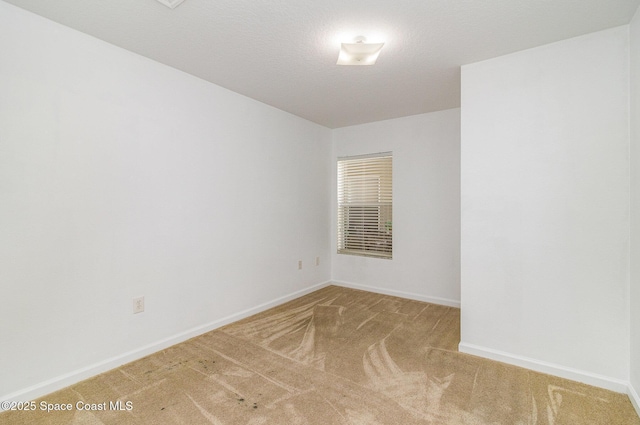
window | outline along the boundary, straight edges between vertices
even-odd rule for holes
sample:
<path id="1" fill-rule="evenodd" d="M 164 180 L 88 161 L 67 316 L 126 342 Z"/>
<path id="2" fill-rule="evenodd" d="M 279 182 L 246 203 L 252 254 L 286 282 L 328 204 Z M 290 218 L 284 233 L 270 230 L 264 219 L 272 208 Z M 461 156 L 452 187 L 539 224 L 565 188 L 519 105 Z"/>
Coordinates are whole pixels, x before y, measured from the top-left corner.
<path id="1" fill-rule="evenodd" d="M 386 258 L 392 258 L 392 156 L 390 152 L 372 155 L 338 158 L 338 253 Z"/>

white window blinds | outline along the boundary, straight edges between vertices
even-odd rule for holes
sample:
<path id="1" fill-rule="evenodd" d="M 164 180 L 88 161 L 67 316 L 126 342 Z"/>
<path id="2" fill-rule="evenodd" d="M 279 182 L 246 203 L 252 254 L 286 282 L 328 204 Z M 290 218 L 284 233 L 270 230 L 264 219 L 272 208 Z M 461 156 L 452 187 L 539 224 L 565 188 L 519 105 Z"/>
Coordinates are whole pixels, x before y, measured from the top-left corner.
<path id="1" fill-rule="evenodd" d="M 338 253 L 388 258 L 392 258 L 392 153 L 383 153 L 373 155 L 338 158 Z"/>

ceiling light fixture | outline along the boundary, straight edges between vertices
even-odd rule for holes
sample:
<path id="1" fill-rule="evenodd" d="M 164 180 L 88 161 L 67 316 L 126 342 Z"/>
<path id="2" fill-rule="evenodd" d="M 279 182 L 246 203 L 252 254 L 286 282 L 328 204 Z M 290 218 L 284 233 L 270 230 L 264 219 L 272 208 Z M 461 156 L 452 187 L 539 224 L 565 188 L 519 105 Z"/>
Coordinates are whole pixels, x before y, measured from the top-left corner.
<path id="1" fill-rule="evenodd" d="M 353 43 L 341 43 L 341 48 L 338 60 L 337 65 L 374 65 L 384 44 L 385 43 L 366 43 L 366 38 L 362 36 L 358 36 L 353 41 Z"/>
<path id="2" fill-rule="evenodd" d="M 172 9 L 173 9 L 182 3 L 185 0 L 156 0 L 160 3 Z"/>

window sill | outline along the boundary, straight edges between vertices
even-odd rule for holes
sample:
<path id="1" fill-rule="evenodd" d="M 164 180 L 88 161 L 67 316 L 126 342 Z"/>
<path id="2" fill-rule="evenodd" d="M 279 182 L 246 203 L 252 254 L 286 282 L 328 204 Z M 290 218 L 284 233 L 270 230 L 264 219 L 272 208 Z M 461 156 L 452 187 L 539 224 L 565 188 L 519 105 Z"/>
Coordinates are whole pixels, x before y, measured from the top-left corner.
<path id="1" fill-rule="evenodd" d="M 336 252 L 339 254 L 358 256 L 383 259 L 392 260 L 392 253 L 382 253 L 373 251 L 355 250 L 343 249 Z"/>

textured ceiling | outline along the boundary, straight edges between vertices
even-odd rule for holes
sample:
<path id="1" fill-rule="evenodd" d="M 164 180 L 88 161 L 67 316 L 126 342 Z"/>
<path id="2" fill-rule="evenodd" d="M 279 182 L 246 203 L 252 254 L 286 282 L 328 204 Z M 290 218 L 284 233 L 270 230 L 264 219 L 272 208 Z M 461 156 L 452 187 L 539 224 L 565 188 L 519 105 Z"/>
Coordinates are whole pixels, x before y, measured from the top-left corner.
<path id="1" fill-rule="evenodd" d="M 640 0 L 335 0 L 186 0 L 173 10 L 153 0 L 4 0 L 13 4 L 108 42 L 320 124 L 333 128 L 451 108 L 460 106 L 460 66 L 466 64 L 572 37 L 629 23 Z M 336 65 L 340 43 L 359 35 L 370 38 L 384 37 L 386 44 L 375 66 L 346 67 Z"/>

